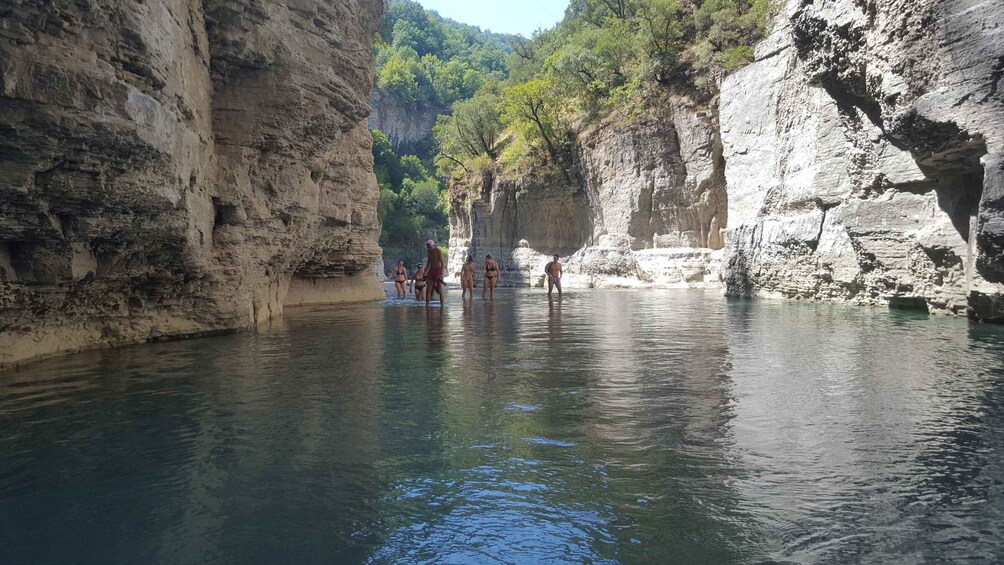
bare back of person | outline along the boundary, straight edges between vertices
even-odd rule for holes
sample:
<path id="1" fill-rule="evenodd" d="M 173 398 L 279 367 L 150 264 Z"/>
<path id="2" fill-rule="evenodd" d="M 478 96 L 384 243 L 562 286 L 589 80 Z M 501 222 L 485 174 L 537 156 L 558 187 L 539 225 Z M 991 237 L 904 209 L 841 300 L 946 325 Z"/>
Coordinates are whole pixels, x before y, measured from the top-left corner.
<path id="1" fill-rule="evenodd" d="M 461 272 L 462 299 L 466 297 L 468 292 L 470 293 L 470 298 L 473 299 L 474 285 L 474 278 L 476 269 L 473 257 L 468 257 L 467 261 L 463 266 Z"/>
<path id="2" fill-rule="evenodd" d="M 428 256 L 427 267 L 427 274 L 426 279 L 428 284 L 425 295 L 426 300 L 426 304 L 430 304 L 433 293 L 438 293 L 441 305 L 445 305 L 445 282 L 444 278 L 445 270 L 445 264 L 442 251 L 435 244 L 434 240 L 428 240 L 426 244 Z"/>

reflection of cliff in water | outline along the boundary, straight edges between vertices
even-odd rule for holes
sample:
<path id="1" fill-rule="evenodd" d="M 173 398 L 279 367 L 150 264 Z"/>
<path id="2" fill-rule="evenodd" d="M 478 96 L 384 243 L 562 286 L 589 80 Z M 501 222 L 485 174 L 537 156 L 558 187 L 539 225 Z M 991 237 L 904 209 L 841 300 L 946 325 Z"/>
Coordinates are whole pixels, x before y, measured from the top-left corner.
<path id="1" fill-rule="evenodd" d="M 38 442 L 68 447 L 31 451 L 33 458 L 0 458 L 0 477 L 14 477 L 7 465 L 31 465 L 27 483 L 4 481 L 0 509 L 0 562 L 103 562 L 86 556 L 120 554 L 144 562 L 196 563 L 218 560 L 240 562 L 313 561 L 321 555 L 337 560 L 359 560 L 350 538 L 356 524 L 374 520 L 372 501 L 377 487 L 363 478 L 379 455 L 378 416 L 382 409 L 379 362 L 383 349 L 383 332 L 378 320 L 356 309 L 333 315 L 329 309 L 320 319 L 304 309 L 282 322 L 282 331 L 130 347 L 45 361 L 0 380 L 0 401 L 9 406 L 16 391 L 32 381 L 57 375 L 67 385 L 11 412 L 12 420 L 0 410 L 0 429 L 22 433 L 4 437 L 4 452 L 16 453 Z M 313 544 L 293 544 L 304 526 L 328 532 L 312 538 Z M 328 330 L 343 324 L 352 326 L 352 339 L 330 340 Z M 39 532 L 38 538 L 7 539 L 6 533 L 30 530 Z M 52 531 L 74 532 L 52 545 Z M 50 390 L 52 383 L 42 380 L 38 386 Z M 268 538 L 253 534 L 268 529 Z M 21 427 L 30 420 L 44 423 Z"/>
<path id="2" fill-rule="evenodd" d="M 614 537 L 628 525 L 634 536 L 644 536 L 641 547 L 625 538 L 617 556 L 629 561 L 653 555 L 672 555 L 730 562 L 749 556 L 749 540 L 756 537 L 756 527 L 738 512 L 738 493 L 731 493 L 730 479 L 740 471 L 731 464 L 730 387 L 725 370 L 725 304 L 702 300 L 709 295 L 697 290 L 690 296 L 677 295 L 668 307 L 664 293 L 624 294 L 615 292 L 571 293 L 563 299 L 520 302 L 519 317 L 525 336 L 534 336 L 522 347 L 534 351 L 533 384 L 555 400 L 532 415 L 571 431 L 571 438 L 590 453 L 588 459 L 603 462 L 595 468 L 595 475 L 583 485 L 582 497 L 600 496 L 617 501 L 604 516 Z M 666 489 L 675 493 L 673 501 L 663 499 Z"/>
<path id="3" fill-rule="evenodd" d="M 988 356 L 979 342 L 965 335 L 964 322 L 940 320 L 934 325 L 926 316 L 838 306 L 808 308 L 780 303 L 736 301 L 728 316 L 729 363 L 734 400 L 733 438 L 737 463 L 748 471 L 735 483 L 744 511 L 762 523 L 772 542 L 771 557 L 778 559 L 867 560 L 898 555 L 935 529 L 945 553 L 914 553 L 919 561 L 940 561 L 949 556 L 987 556 L 991 546 L 974 547 L 967 533 L 980 529 L 993 484 L 1004 475 L 998 464 L 988 467 L 988 430 L 1002 423 L 1001 361 Z M 944 522 L 945 514 L 955 515 L 950 525 Z M 927 336 L 918 346 L 917 335 Z M 831 540 L 823 550 L 818 544 Z"/>

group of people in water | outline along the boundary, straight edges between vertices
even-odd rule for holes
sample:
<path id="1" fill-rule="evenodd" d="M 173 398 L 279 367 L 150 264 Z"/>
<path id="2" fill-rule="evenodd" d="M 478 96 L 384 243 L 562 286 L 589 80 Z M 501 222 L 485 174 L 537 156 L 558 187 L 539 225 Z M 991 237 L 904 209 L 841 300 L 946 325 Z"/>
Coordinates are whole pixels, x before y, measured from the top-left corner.
<path id="1" fill-rule="evenodd" d="M 442 250 L 431 240 L 426 241 L 427 259 L 426 264 L 418 264 L 410 275 L 402 259 L 391 274 L 395 284 L 397 298 L 402 299 L 413 293 L 416 300 L 424 300 L 428 305 L 437 293 L 441 305 L 445 303 L 445 262 Z M 482 298 L 494 301 L 496 287 L 501 279 L 501 270 L 498 263 L 490 255 L 486 255 L 483 271 L 484 272 Z M 476 266 L 474 256 L 469 256 L 457 276 L 460 278 L 463 300 L 469 296 L 473 301 L 476 275 Z M 556 288 L 560 298 L 562 269 L 558 255 L 554 255 L 552 261 L 546 265 L 545 271 L 548 281 L 548 295 Z"/>

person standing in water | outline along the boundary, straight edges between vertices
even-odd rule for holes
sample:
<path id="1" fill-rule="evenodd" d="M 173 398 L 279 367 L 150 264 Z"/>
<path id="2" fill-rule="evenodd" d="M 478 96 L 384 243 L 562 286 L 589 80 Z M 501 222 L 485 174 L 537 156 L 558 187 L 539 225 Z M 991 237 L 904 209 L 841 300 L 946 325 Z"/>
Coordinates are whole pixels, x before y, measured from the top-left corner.
<path id="1" fill-rule="evenodd" d="M 445 282 L 444 278 L 445 270 L 445 263 L 442 251 L 436 245 L 434 241 L 430 239 L 426 242 L 426 246 L 428 255 L 426 279 L 427 287 L 425 290 L 425 295 L 426 305 L 430 304 L 433 293 L 438 293 L 441 306 L 445 305 Z"/>
<path id="2" fill-rule="evenodd" d="M 551 296 L 554 289 L 556 287 L 558 291 L 559 299 L 562 295 L 561 281 L 562 273 L 562 265 L 560 264 L 558 255 L 553 255 L 553 260 L 546 265 L 545 270 L 548 280 L 548 295 Z"/>
<path id="3" fill-rule="evenodd" d="M 485 270 L 485 278 L 482 298 L 485 299 L 486 294 L 490 293 L 490 299 L 494 301 L 494 292 L 500 276 L 500 270 L 498 264 L 493 260 L 491 255 L 486 255 Z"/>
<path id="4" fill-rule="evenodd" d="M 473 298 L 474 288 L 475 264 L 474 258 L 469 255 L 466 262 L 462 268 L 461 275 L 462 295 L 462 299 L 464 299 L 469 290 L 471 300 Z"/>
<path id="5" fill-rule="evenodd" d="M 401 260 L 393 273 L 394 282 L 397 294 L 397 298 L 401 299 L 405 298 L 407 294 L 406 289 L 406 283 L 408 279 L 408 273 L 403 260 Z"/>
<path id="6" fill-rule="evenodd" d="M 413 280 L 415 299 L 419 301 L 424 299 L 425 291 L 427 284 L 425 279 L 426 273 L 423 264 L 418 264 L 413 276 Z"/>

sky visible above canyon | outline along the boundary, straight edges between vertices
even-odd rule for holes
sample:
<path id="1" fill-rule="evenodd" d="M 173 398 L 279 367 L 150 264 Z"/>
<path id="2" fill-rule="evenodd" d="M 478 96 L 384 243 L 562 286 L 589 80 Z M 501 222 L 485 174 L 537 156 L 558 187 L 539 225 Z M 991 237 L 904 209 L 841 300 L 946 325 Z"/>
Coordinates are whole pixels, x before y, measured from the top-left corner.
<path id="1" fill-rule="evenodd" d="M 463 23 L 474 25 L 498 33 L 520 34 L 529 38 L 537 28 L 546 29 L 552 27 L 561 19 L 568 4 L 568 0 L 480 0 L 472 2 L 471 0 L 418 0 L 421 5 L 428 9 L 437 11 L 441 16 Z"/>

